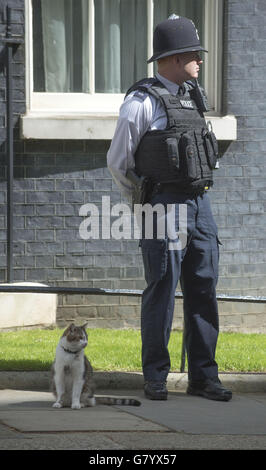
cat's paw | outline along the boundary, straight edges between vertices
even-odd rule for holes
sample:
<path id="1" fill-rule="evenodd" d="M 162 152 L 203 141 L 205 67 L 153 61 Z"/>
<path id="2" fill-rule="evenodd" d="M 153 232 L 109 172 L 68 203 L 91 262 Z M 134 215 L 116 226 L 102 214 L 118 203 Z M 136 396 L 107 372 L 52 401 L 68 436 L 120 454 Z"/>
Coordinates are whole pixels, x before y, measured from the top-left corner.
<path id="1" fill-rule="evenodd" d="M 79 403 L 72 403 L 71 408 L 74 409 L 79 409 L 83 406 Z"/>
<path id="2" fill-rule="evenodd" d="M 52 406 L 52 407 L 57 408 L 62 408 L 63 405 L 59 402 L 55 402 Z"/>

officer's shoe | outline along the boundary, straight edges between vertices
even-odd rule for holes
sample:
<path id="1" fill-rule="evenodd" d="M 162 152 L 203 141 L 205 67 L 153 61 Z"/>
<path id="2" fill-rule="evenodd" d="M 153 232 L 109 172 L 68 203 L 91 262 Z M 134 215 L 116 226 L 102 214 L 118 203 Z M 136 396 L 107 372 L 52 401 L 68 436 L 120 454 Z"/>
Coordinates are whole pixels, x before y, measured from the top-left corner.
<path id="1" fill-rule="evenodd" d="M 150 399 L 151 400 L 167 400 L 168 391 L 166 387 L 166 383 L 164 382 L 145 382 L 144 387 L 144 391 L 146 398 Z"/>
<path id="2" fill-rule="evenodd" d="M 207 379 L 204 381 L 189 382 L 187 390 L 187 394 L 204 397 L 208 399 L 220 401 L 227 401 L 231 400 L 232 396 L 232 392 L 223 386 L 218 378 L 214 378 L 212 379 Z"/>

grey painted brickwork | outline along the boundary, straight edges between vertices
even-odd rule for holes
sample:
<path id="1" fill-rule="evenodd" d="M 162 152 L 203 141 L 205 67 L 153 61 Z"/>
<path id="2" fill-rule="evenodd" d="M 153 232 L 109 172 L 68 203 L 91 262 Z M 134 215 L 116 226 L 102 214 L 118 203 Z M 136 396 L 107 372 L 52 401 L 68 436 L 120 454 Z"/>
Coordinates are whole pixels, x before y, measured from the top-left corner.
<path id="1" fill-rule="evenodd" d="M 245 294 L 265 295 L 266 289 L 266 238 L 265 231 L 266 217 L 265 213 L 266 205 L 266 99 L 265 83 L 266 63 L 263 52 L 266 46 L 266 5 L 264 1 L 228 1 L 227 6 L 227 22 L 224 35 L 229 39 L 225 42 L 224 100 L 225 112 L 236 116 L 238 121 L 238 138 L 236 142 L 230 144 L 224 156 L 215 184 L 215 189 L 212 193 L 213 206 L 219 228 L 220 236 L 224 244 L 221 254 L 221 265 L 219 289 L 226 291 L 234 291 Z"/>
<path id="2" fill-rule="evenodd" d="M 106 154 L 110 141 L 24 141 L 19 138 L 19 115 L 25 112 L 25 76 L 24 47 L 20 47 L 14 56 L 15 142 L 15 277 L 16 281 L 39 281 L 49 284 L 96 287 L 142 289 L 144 285 L 142 263 L 137 241 L 131 240 L 96 240 L 84 241 L 79 237 L 78 228 L 82 219 L 79 215 L 80 206 L 88 201 L 100 205 L 102 195 L 110 195 L 112 205 L 120 201 L 120 193 L 112 181 L 106 166 Z M 266 95 L 265 86 L 266 64 L 265 58 L 266 42 L 266 4 L 264 0 L 229 0 L 226 7 L 224 53 L 224 112 L 236 115 L 238 122 L 238 141 L 224 143 L 220 150 L 224 152 L 219 171 L 215 174 L 215 185 L 210 194 L 221 241 L 219 291 L 224 293 L 260 295 L 266 295 L 266 157 Z M 90 296 L 61 296 L 57 322 L 61 325 L 71 320 L 89 319 L 91 326 L 108 326 L 112 327 L 139 326 L 140 308 L 140 299 Z M 6 97 L 5 70 L 1 65 L 0 74 L 0 159 L 1 163 L 0 200 L 0 281 L 6 281 L 6 171 L 5 167 L 6 135 L 5 101 Z M 220 304 L 221 329 L 266 330 L 266 305 L 238 304 Z M 23 28 L 23 0 L 13 0 L 8 3 L 15 8 L 13 31 L 20 32 Z M 182 302 L 177 302 L 174 326 L 182 326 Z M 4 15 L 0 11 L 0 34 L 5 34 Z M 4 50 L 0 45 L 1 60 Z"/>

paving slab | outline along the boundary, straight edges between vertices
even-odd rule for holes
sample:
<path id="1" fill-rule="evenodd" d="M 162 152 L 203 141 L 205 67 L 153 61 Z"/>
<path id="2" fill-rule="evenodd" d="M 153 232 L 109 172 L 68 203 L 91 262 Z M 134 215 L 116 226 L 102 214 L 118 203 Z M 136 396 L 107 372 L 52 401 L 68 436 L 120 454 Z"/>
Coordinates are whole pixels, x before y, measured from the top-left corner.
<path id="1" fill-rule="evenodd" d="M 30 392 L 24 391 L 2 390 L 0 393 L 0 420 L 4 425 L 21 432 L 53 432 L 98 431 L 125 431 L 129 430 L 138 431 L 160 431 L 164 429 L 160 424 L 149 422 L 145 418 L 126 412 L 119 407 L 100 405 L 90 408 L 83 408 L 79 410 L 73 410 L 70 408 L 52 409 L 52 404 L 54 401 L 52 394 L 47 392 Z"/>
<path id="2" fill-rule="evenodd" d="M 226 403 L 213 401 L 198 397 L 189 396 L 182 392 L 169 392 L 168 401 L 156 402 L 145 399 L 142 390 L 120 390 L 115 392 L 116 396 L 131 395 L 139 398 L 142 403 L 141 407 L 113 406 L 98 405 L 94 408 L 84 408 L 80 410 L 62 409 L 55 409 L 51 407 L 54 400 L 52 394 L 48 392 L 13 390 L 0 390 L 0 450 L 94 450 L 143 449 L 147 454 L 147 450 L 170 449 L 175 450 L 198 449 L 266 449 L 266 393 L 256 393 L 234 394 L 232 400 Z M 101 390 L 101 394 L 115 395 L 109 390 Z"/>
<path id="3" fill-rule="evenodd" d="M 13 411 L 2 411 L 0 416 L 3 423 L 12 428 L 22 432 L 69 432 L 92 431 L 112 431 L 116 430 L 123 431 L 127 431 L 130 429 L 134 431 L 159 431 L 164 429 L 160 424 L 148 423 L 145 419 L 117 410 L 111 409 L 103 409 L 100 405 L 97 410 L 93 409 L 88 410 L 87 408 L 81 411 L 77 410 L 49 410 L 45 409 L 30 411 L 19 410 Z"/>
<path id="4" fill-rule="evenodd" d="M 195 434 L 246 435 L 266 435 L 266 394 L 251 394 L 233 395 L 233 399 L 228 402 L 222 402 L 205 399 L 201 397 L 192 397 L 182 393 L 169 393 L 168 400 L 155 403 L 146 399 L 142 399 L 142 407 L 134 408 L 124 407 L 127 412 L 154 422 L 166 427 L 170 430 L 180 432 Z"/>
<path id="5" fill-rule="evenodd" d="M 114 441 L 112 434 L 107 437 L 104 433 L 94 432 L 79 432 L 77 433 L 28 433 L 16 434 L 11 438 L 0 438 L 0 450 L 10 451 L 17 450 L 39 450 L 43 451 L 62 450 L 75 450 L 88 451 L 97 449 L 98 450 L 116 450 L 127 449 L 126 438 L 123 444 Z M 28 458 L 27 454 L 24 456 L 20 453 L 17 459 L 21 461 L 16 463 L 23 463 L 23 457 L 25 460 L 25 464 Z M 59 457 L 62 465 L 64 461 L 64 455 Z M 49 465 L 51 464 L 53 457 L 48 454 L 49 458 Z M 66 454 L 66 462 L 67 464 L 70 456 L 72 455 Z M 78 454 L 76 457 L 76 464 L 78 464 Z M 17 454 L 11 453 L 12 458 Z M 45 458 L 45 454 L 42 454 L 42 459 Z M 10 454 L 9 456 L 9 463 L 10 461 Z"/>

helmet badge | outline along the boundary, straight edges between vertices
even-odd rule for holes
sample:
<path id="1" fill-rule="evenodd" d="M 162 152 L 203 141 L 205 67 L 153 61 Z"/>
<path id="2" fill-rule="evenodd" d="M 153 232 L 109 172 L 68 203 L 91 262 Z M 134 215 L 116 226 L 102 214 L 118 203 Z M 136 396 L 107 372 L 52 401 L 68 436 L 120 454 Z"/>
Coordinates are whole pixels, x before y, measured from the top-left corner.
<path id="1" fill-rule="evenodd" d="M 175 14 L 171 14 L 168 18 L 170 20 L 178 19 L 181 17 Z"/>

